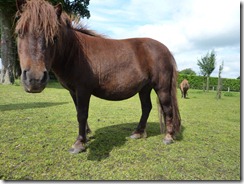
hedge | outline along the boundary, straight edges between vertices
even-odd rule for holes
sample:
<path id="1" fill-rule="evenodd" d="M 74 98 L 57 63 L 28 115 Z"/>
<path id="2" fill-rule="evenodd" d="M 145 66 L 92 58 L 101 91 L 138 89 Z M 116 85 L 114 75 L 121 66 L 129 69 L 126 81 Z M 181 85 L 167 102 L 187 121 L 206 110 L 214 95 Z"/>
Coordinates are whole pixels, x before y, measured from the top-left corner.
<path id="1" fill-rule="evenodd" d="M 187 79 L 190 85 L 190 88 L 195 89 L 199 89 L 204 90 L 202 89 L 206 88 L 206 77 L 200 76 L 187 75 L 183 74 L 179 74 L 178 77 L 178 86 L 182 81 L 183 79 Z M 222 78 L 222 90 L 225 91 L 239 91 L 240 93 L 240 79 L 232 79 Z M 217 77 L 210 77 L 209 82 L 209 90 L 215 90 L 217 89 L 218 79 Z"/>

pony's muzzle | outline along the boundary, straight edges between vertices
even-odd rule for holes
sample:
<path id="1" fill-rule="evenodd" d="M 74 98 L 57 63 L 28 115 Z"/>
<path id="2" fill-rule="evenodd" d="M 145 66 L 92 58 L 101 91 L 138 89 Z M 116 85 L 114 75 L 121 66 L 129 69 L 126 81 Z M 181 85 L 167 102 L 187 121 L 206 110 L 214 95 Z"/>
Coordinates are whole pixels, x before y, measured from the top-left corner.
<path id="1" fill-rule="evenodd" d="M 46 86 L 49 79 L 49 76 L 47 71 L 39 72 L 34 72 L 31 70 L 24 70 L 22 73 L 22 81 L 26 92 L 33 93 L 40 93 Z"/>

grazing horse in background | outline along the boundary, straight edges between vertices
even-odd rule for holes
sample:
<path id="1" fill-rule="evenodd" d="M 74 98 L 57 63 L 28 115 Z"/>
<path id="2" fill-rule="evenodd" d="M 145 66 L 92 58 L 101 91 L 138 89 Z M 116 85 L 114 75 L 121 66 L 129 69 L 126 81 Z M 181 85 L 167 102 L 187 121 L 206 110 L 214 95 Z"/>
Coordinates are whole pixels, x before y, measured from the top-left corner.
<path id="1" fill-rule="evenodd" d="M 177 103 L 176 92 L 177 73 L 175 60 L 166 46 L 159 42 L 148 38 L 136 38 L 120 40 L 108 39 L 84 28 L 77 29 L 73 27 L 70 19 L 66 13 L 62 11 L 62 4 L 54 6 L 43 0 L 17 0 L 17 4 L 19 19 L 16 26 L 15 32 L 17 33 L 18 51 L 22 73 L 22 82 L 26 91 L 30 93 L 39 93 L 46 87 L 49 77 L 48 72 L 52 69 L 62 86 L 69 91 L 76 107 L 79 126 L 78 136 L 70 151 L 72 153 L 78 153 L 85 149 L 89 103 L 91 95 L 104 99 L 117 101 L 127 99 L 138 93 L 141 101 L 142 114 L 138 126 L 132 134 L 130 138 L 138 138 L 145 137 L 146 133 L 145 130 L 148 117 L 152 107 L 150 96 L 151 90 L 154 89 L 159 99 L 160 105 L 162 109 L 166 127 L 166 134 L 164 140 L 165 145 L 173 142 L 174 135 L 180 131 L 181 121 Z"/>
<path id="2" fill-rule="evenodd" d="M 182 98 L 186 98 L 187 92 L 190 87 L 190 86 L 187 80 L 185 79 L 181 82 L 180 87 L 181 93 L 182 97 L 181 95 Z"/>

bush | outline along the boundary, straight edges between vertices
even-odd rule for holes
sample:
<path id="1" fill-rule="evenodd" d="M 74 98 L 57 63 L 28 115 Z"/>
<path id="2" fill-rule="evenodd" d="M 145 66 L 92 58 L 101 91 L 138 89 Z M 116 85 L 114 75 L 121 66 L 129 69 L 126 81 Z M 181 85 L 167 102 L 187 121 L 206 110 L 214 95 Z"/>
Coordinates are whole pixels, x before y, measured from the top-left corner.
<path id="1" fill-rule="evenodd" d="M 229 92 L 225 92 L 224 95 L 224 96 L 228 97 L 232 97 L 235 96 L 233 93 Z"/>
<path id="2" fill-rule="evenodd" d="M 183 79 L 187 79 L 190 85 L 190 88 L 193 89 L 202 89 L 206 87 L 205 85 L 206 83 L 206 78 L 202 76 L 195 76 L 191 75 L 179 74 L 178 77 L 178 86 L 182 81 Z M 228 91 L 228 89 L 231 91 L 240 91 L 240 79 L 230 79 L 222 78 L 222 91 Z M 217 89 L 218 79 L 217 77 L 210 77 L 209 84 L 209 88 L 210 90 L 214 88 L 215 91 Z"/>

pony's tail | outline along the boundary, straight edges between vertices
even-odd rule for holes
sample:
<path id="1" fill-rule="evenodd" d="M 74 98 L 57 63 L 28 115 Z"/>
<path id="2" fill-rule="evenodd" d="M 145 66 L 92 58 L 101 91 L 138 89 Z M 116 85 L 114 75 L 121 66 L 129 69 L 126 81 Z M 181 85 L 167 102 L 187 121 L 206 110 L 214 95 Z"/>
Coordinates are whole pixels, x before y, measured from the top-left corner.
<path id="1" fill-rule="evenodd" d="M 178 76 L 176 64 L 174 57 L 172 55 L 172 64 L 174 65 L 173 68 L 172 78 L 171 85 L 171 101 L 173 113 L 172 121 L 175 132 L 175 133 L 179 133 L 181 129 L 181 119 L 178 106 L 177 97 L 177 76 Z"/>
<path id="2" fill-rule="evenodd" d="M 159 99 L 157 96 L 157 100 L 158 114 L 160 126 L 160 130 L 161 134 L 163 134 L 165 130 L 165 127 L 163 123 L 163 112 L 159 101 Z M 164 123 L 166 121 L 164 120 Z M 165 116 L 164 117 L 165 120 Z"/>

